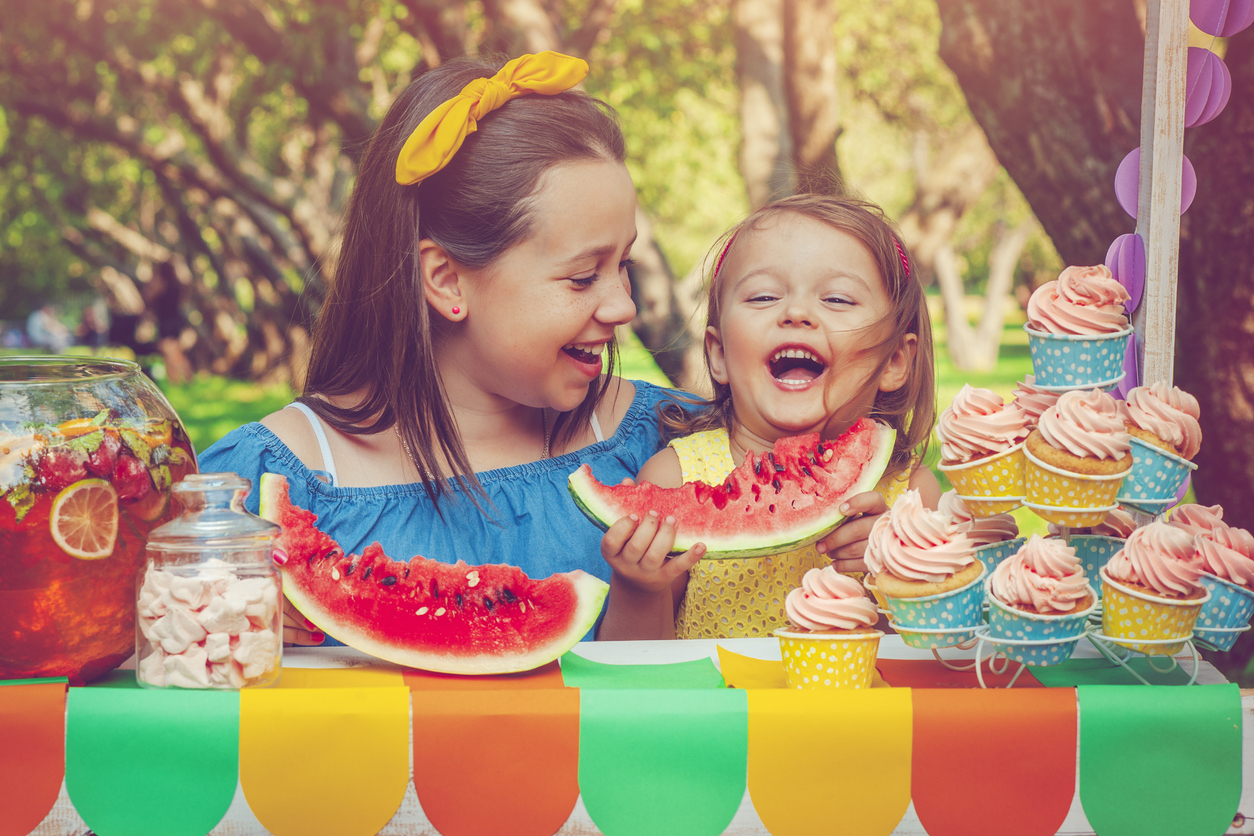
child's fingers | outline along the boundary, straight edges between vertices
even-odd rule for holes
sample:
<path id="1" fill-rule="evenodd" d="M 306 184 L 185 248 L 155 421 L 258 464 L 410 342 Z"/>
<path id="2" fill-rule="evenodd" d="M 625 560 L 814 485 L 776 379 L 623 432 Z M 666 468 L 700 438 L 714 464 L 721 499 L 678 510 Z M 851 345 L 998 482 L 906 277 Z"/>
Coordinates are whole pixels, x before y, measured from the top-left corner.
<path id="1" fill-rule="evenodd" d="M 672 558 L 665 564 L 663 572 L 665 577 L 669 580 L 673 580 L 683 574 L 691 570 L 695 564 L 706 554 L 706 546 L 702 543 L 697 543 L 690 549 L 682 554 Z"/>
<path id="2" fill-rule="evenodd" d="M 848 517 L 860 514 L 876 515 L 886 512 L 888 508 L 883 496 L 877 491 L 868 491 L 855 495 L 841 505 L 841 513 Z"/>
<path id="3" fill-rule="evenodd" d="M 878 516 L 888 510 L 887 506 L 882 495 L 875 491 L 870 491 L 855 495 L 842 504 L 840 511 L 849 519 L 833 532 L 817 542 L 816 549 L 821 554 L 829 555 L 853 539 L 864 539 Z"/>
<path id="4" fill-rule="evenodd" d="M 621 553 L 626 543 L 635 531 L 638 524 L 638 519 L 634 514 L 620 519 L 610 526 L 601 539 L 601 555 L 607 561 Z"/>
<path id="5" fill-rule="evenodd" d="M 661 520 L 654 536 L 639 564 L 642 571 L 652 574 L 656 572 L 665 564 L 674 545 L 677 532 L 675 517 L 669 516 Z"/>
<path id="6" fill-rule="evenodd" d="M 860 572 L 867 573 L 869 570 L 865 563 L 864 559 L 859 558 L 857 559 L 833 559 L 831 565 L 838 571 L 843 573 L 854 572 Z"/>
<path id="7" fill-rule="evenodd" d="M 641 517 L 635 531 L 625 545 L 621 553 L 626 562 L 635 565 L 639 565 L 652 544 L 660 524 L 659 515 L 653 510 Z"/>

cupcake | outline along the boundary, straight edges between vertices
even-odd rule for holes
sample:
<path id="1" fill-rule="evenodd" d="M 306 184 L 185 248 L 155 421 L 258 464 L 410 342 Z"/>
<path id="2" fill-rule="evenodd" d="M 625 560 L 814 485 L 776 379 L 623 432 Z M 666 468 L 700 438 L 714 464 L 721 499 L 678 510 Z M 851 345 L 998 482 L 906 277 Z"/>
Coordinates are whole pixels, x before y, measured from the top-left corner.
<path id="1" fill-rule="evenodd" d="M 1153 522 L 1133 532 L 1122 550 L 1113 556 L 1101 573 L 1103 588 L 1103 630 L 1106 636 L 1134 650 L 1151 655 L 1169 655 L 1178 652 L 1191 635 L 1201 607 L 1211 597 L 1201 584 L 1202 559 L 1194 547 L 1194 538 L 1185 532 L 1164 522 Z"/>
<path id="2" fill-rule="evenodd" d="M 1058 279 L 1041 285 L 1030 297 L 1027 310 L 1028 322 L 1024 327 L 1029 337 L 1029 346 L 1033 364 L 1035 385 L 1051 387 L 1103 387 L 1115 385 L 1122 376 L 1127 340 L 1132 332 L 1123 306 L 1129 299 L 1128 293 L 1104 265 L 1089 267 L 1067 267 Z"/>
<path id="3" fill-rule="evenodd" d="M 1019 531 L 1017 523 L 1012 515 L 1005 513 L 984 517 L 974 516 L 965 501 L 952 490 L 943 493 L 939 501 L 938 510 L 952 519 L 974 544 L 976 556 L 991 573 L 1001 561 L 1019 549 L 1023 542 L 1018 536 Z"/>
<path id="4" fill-rule="evenodd" d="M 1210 594 L 1210 600 L 1203 606 L 1195 629 L 1197 635 L 1218 650 L 1229 651 L 1254 614 L 1254 535 L 1243 529 L 1227 526 L 1220 523 L 1208 531 L 1194 535 L 1195 550 L 1200 557 L 1202 566 L 1201 584 Z"/>
<path id="5" fill-rule="evenodd" d="M 1070 657 L 1086 628 L 1088 616 L 1096 606 L 1097 596 L 1088 581 L 1076 552 L 1063 541 L 1033 535 L 1015 554 L 999 565 L 988 580 L 989 636 L 997 647 L 997 651 L 1025 664 L 1044 665 L 1060 663 Z"/>
<path id="6" fill-rule="evenodd" d="M 801 586 L 789 592 L 784 602 L 790 627 L 776 629 L 775 634 L 779 639 L 788 682 L 793 688 L 823 688 L 828 687 L 865 688 L 870 686 L 882 632 L 873 628 L 878 619 L 878 610 L 857 581 L 829 567 L 809 569 L 802 579 Z"/>
<path id="7" fill-rule="evenodd" d="M 1100 571 L 1108 562 L 1112 556 L 1123 548 L 1126 539 L 1137 527 L 1135 521 L 1129 513 L 1120 508 L 1115 508 L 1109 512 L 1104 520 L 1091 528 L 1070 535 L 1069 544 L 1082 564 L 1087 578 L 1101 599 Z M 1056 525 L 1050 524 L 1051 537 L 1058 534 Z"/>
<path id="8" fill-rule="evenodd" d="M 1169 525 L 1180 529 L 1191 535 L 1207 534 L 1219 527 L 1226 527 L 1222 520 L 1223 516 L 1223 509 L 1220 505 L 1206 506 L 1195 504 L 1182 504 L 1175 508 L 1166 521 Z"/>
<path id="9" fill-rule="evenodd" d="M 1119 405 L 1126 429 L 1131 437 L 1134 465 L 1121 489 L 1119 502 L 1152 514 L 1159 513 L 1175 501 L 1177 492 L 1196 465 L 1190 460 L 1198 453 L 1201 441 L 1198 404 L 1194 396 L 1161 382 L 1152 385 L 1133 388 Z"/>
<path id="10" fill-rule="evenodd" d="M 1038 427 L 1029 435 L 1025 446 L 1026 466 L 1026 504 L 1047 521 L 1070 527 L 1089 527 L 1100 523 L 1115 506 L 1116 495 L 1125 476 L 1132 466 L 1131 445 L 1114 398 L 1098 390 L 1066 391 L 1053 406 L 1042 415 Z"/>
<path id="11" fill-rule="evenodd" d="M 1061 393 L 1057 391 L 1050 391 L 1039 388 L 1035 385 L 1035 377 L 1031 375 L 1026 375 L 1023 381 L 1019 382 L 1013 391 L 1014 399 L 1013 403 L 1019 407 L 1024 413 L 1026 418 L 1025 425 L 1029 433 L 1036 428 L 1041 415 L 1056 403 Z"/>
<path id="12" fill-rule="evenodd" d="M 1028 434 L 1025 412 L 1015 404 L 1006 405 L 1001 397 L 991 390 L 964 385 L 950 406 L 940 414 L 936 431 L 941 443 L 941 468 L 975 515 L 982 516 L 1004 513 L 1019 505 L 1024 494 L 1024 463 L 1022 445 Z"/>
<path id="13" fill-rule="evenodd" d="M 915 647 L 946 647 L 972 638 L 981 620 L 983 588 L 980 582 L 986 571 L 984 565 L 976 559 L 974 543 L 951 518 L 940 512 L 926 509 L 917 490 L 907 490 L 889 511 L 878 518 L 869 535 L 865 561 L 872 574 L 868 583 L 884 601 L 903 641 Z"/>

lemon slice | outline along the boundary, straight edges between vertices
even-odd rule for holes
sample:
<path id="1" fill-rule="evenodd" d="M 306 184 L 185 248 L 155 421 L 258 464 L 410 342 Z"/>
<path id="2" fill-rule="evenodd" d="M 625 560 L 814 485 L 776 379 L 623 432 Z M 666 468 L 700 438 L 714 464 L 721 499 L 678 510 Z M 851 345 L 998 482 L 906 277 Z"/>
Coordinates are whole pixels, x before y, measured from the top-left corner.
<path id="1" fill-rule="evenodd" d="M 98 559 L 107 557 L 112 553 L 119 528 L 118 501 L 114 488 L 104 479 L 87 479 L 76 482 L 63 490 L 54 499 L 50 514 L 50 530 L 53 541 L 66 553 L 79 559 Z"/>

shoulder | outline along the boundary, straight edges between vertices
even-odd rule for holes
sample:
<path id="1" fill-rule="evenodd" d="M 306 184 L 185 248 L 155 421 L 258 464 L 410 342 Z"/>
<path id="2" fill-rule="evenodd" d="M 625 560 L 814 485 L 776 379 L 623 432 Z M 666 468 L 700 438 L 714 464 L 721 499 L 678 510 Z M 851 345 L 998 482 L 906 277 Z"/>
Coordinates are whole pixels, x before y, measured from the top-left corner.
<path id="1" fill-rule="evenodd" d="M 668 446 L 655 453 L 645 464 L 639 473 L 637 481 L 646 481 L 663 488 L 674 488 L 683 485 L 683 474 L 681 464 L 675 449 Z"/>
<path id="2" fill-rule="evenodd" d="M 319 443 L 308 418 L 295 408 L 284 408 L 262 418 L 258 423 L 267 429 L 293 453 L 308 469 L 324 469 Z"/>
<path id="3" fill-rule="evenodd" d="M 908 484 L 909 489 L 918 490 L 924 506 L 930 509 L 937 509 L 942 491 L 938 480 L 932 471 L 919 460 L 913 460 L 905 473 L 909 473 Z"/>

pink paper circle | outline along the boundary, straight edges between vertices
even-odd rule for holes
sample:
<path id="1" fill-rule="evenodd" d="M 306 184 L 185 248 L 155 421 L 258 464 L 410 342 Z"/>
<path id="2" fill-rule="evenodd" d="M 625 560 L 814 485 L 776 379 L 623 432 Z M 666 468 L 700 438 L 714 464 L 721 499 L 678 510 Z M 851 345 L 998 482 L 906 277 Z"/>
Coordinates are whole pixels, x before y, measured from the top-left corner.
<path id="1" fill-rule="evenodd" d="M 1190 0 L 1190 20 L 1202 31 L 1213 36 L 1228 38 L 1254 23 L 1254 0 Z"/>
<path id="2" fill-rule="evenodd" d="M 1144 242 L 1140 235 L 1132 232 L 1117 237 L 1111 245 L 1106 255 L 1105 264 L 1111 271 L 1113 275 L 1129 293 L 1130 298 L 1125 304 L 1125 309 L 1130 313 L 1136 310 L 1142 297 L 1146 268 L 1146 262 Z"/>
<path id="3" fill-rule="evenodd" d="M 1228 102 L 1231 92 L 1231 74 L 1222 60 L 1209 50 L 1191 46 L 1187 51 L 1185 127 L 1193 127 L 1207 123 L 1220 113 Z"/>
<path id="4" fill-rule="evenodd" d="M 1141 149 L 1138 147 L 1126 155 L 1117 168 L 1114 183 L 1116 197 L 1121 207 L 1133 218 L 1137 217 Z M 1195 196 L 1197 184 L 1195 171 L 1192 164 L 1187 157 L 1183 157 L 1181 189 L 1181 215 L 1188 210 Z"/>

